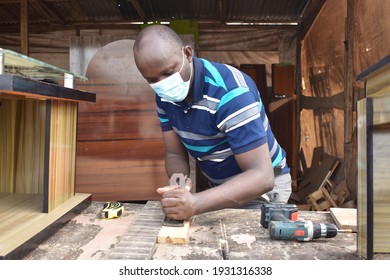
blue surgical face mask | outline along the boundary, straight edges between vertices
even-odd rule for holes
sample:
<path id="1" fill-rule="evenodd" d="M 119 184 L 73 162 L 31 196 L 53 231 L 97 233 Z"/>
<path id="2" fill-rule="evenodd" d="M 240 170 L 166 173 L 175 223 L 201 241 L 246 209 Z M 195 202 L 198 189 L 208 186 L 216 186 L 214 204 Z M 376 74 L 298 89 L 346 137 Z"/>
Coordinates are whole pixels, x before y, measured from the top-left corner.
<path id="1" fill-rule="evenodd" d="M 191 69 L 191 73 L 190 77 L 188 81 L 183 81 L 182 76 L 181 78 L 180 72 L 183 68 L 184 64 L 184 51 L 183 54 L 183 61 L 181 67 L 179 71 L 164 79 L 158 82 L 151 84 L 150 85 L 159 97 L 172 102 L 179 102 L 185 99 L 187 95 L 189 90 L 192 73 L 192 66 Z"/>

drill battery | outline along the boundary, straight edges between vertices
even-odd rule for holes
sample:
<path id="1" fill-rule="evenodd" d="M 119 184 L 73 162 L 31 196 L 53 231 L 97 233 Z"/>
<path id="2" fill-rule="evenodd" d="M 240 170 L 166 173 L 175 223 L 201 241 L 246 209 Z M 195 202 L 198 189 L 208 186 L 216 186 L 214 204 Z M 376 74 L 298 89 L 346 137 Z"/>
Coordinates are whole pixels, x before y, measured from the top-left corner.
<path id="1" fill-rule="evenodd" d="M 263 228 L 268 228 L 270 220 L 271 221 L 296 221 L 298 218 L 298 209 L 296 205 L 295 204 L 275 203 L 270 203 L 268 204 L 262 204 L 261 207 L 261 220 L 260 222 Z"/>

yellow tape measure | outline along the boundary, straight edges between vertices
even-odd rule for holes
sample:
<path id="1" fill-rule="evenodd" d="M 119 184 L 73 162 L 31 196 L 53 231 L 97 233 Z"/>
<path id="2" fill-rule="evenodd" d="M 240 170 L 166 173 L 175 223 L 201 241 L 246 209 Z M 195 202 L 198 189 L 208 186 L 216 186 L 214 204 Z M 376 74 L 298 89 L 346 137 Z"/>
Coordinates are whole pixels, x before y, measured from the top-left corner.
<path id="1" fill-rule="evenodd" d="M 105 219 L 109 219 L 116 218 L 120 217 L 123 213 L 124 211 L 124 207 L 122 203 L 118 202 L 106 202 L 104 205 L 102 212 L 102 218 Z"/>

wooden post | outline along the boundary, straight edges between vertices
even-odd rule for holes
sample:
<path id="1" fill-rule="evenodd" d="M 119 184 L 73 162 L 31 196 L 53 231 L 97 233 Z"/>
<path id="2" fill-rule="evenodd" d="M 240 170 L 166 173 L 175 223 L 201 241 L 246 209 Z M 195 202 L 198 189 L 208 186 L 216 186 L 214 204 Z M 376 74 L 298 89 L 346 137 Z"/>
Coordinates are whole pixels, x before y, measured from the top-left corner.
<path id="1" fill-rule="evenodd" d="M 296 130 L 295 138 L 296 148 L 295 153 L 296 155 L 295 160 L 296 172 L 295 176 L 296 180 L 295 185 L 293 185 L 293 191 L 296 191 L 297 184 L 298 171 L 301 167 L 300 166 L 300 162 L 299 157 L 301 146 L 301 128 L 300 119 L 301 107 L 302 85 L 302 62 L 301 58 L 302 54 L 301 55 L 302 49 L 302 42 L 303 38 L 302 37 L 301 30 L 297 31 L 296 50 L 296 58 L 295 83 L 296 91 L 295 110 L 294 115 L 295 113 L 295 118 L 294 118 Z"/>
<path id="2" fill-rule="evenodd" d="M 21 53 L 27 56 L 29 56 L 29 46 L 28 17 L 28 4 L 29 0 L 20 0 L 20 27 L 21 47 Z"/>
<path id="3" fill-rule="evenodd" d="M 353 71 L 354 66 L 353 62 L 354 40 L 354 32 L 355 28 L 354 21 L 354 0 L 347 0 L 347 16 L 345 22 L 345 50 L 344 73 L 344 156 L 345 164 L 344 175 L 347 179 L 352 165 L 352 160 L 355 160 L 355 155 L 353 149 L 355 139 L 354 138 L 354 134 L 353 101 L 353 86 L 354 82 Z M 357 182 L 347 182 L 347 185 L 355 184 Z"/>

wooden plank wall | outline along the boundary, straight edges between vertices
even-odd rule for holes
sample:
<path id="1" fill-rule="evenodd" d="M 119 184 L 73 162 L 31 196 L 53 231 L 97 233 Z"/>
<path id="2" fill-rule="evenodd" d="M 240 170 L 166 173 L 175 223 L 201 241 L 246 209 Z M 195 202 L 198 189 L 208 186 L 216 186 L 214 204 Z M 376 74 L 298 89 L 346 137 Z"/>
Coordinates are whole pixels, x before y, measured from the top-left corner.
<path id="1" fill-rule="evenodd" d="M 78 83 L 77 88 L 97 93 L 97 102 L 93 104 L 79 104 L 77 152 L 76 192 L 83 192 L 92 193 L 92 199 L 97 201 L 112 200 L 127 201 L 154 200 L 160 198 L 155 189 L 160 186 L 167 185 L 168 179 L 165 172 L 164 161 L 164 152 L 161 132 L 156 114 L 154 94 L 138 71 L 133 60 L 132 48 L 133 40 L 119 40 L 108 44 L 97 51 L 89 63 L 86 74 L 89 79 L 86 83 Z"/>

